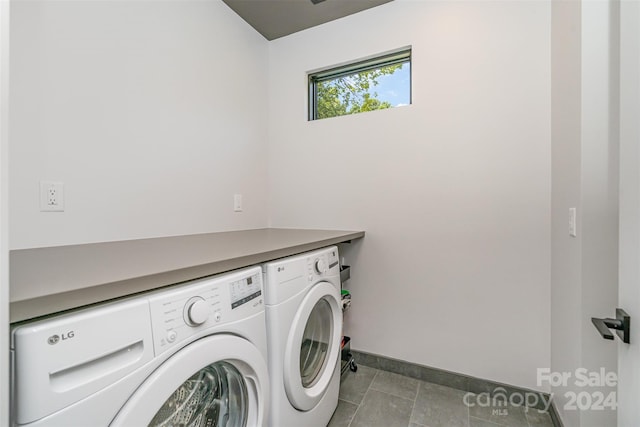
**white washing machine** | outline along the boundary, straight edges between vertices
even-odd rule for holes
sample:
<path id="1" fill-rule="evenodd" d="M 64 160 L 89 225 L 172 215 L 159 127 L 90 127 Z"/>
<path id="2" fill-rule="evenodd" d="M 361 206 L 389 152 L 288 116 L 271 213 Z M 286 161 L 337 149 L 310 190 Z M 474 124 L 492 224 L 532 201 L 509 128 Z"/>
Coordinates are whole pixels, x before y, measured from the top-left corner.
<path id="1" fill-rule="evenodd" d="M 268 424 L 273 427 L 326 427 L 337 406 L 340 380 L 340 350 L 342 323 L 342 314 L 340 302 L 340 280 L 338 247 L 331 247 L 269 263 L 262 266 L 265 277 L 265 296 L 271 389 L 271 407 Z"/>
<path id="2" fill-rule="evenodd" d="M 16 426 L 132 426 L 204 426 L 249 427 L 266 425 L 269 389 L 262 272 L 259 266 L 233 273 L 196 280 L 169 288 L 17 326 L 12 329 L 12 424 Z"/>

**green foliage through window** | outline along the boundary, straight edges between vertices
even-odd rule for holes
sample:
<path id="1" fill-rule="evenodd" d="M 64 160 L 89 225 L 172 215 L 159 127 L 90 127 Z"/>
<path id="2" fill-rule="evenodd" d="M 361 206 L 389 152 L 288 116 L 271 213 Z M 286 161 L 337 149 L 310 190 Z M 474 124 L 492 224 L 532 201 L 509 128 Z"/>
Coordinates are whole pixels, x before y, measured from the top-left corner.
<path id="1" fill-rule="evenodd" d="M 309 119 L 314 120 L 395 107 L 411 103 L 411 50 L 409 49 L 368 60 L 315 73 L 309 75 Z"/>

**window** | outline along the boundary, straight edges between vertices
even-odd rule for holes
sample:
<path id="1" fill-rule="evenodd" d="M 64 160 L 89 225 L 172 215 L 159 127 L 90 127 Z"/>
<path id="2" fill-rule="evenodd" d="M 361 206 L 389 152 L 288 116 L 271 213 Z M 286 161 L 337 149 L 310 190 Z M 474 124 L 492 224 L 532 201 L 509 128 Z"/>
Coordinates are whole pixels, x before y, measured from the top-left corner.
<path id="1" fill-rule="evenodd" d="M 411 48 L 365 60 L 309 74 L 309 120 L 314 120 L 395 107 L 411 104 Z"/>

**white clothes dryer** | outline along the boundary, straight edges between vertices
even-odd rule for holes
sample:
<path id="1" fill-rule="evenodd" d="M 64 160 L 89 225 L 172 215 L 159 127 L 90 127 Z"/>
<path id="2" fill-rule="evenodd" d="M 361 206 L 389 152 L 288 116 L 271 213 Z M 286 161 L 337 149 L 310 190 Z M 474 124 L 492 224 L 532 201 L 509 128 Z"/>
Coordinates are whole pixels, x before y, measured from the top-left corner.
<path id="1" fill-rule="evenodd" d="M 17 426 L 40 427 L 65 426 L 202 426 L 249 427 L 266 425 L 269 389 L 264 305 L 261 268 L 255 267 L 236 272 L 197 280 L 121 300 L 14 326 L 12 330 L 12 425 Z"/>
<path id="2" fill-rule="evenodd" d="M 340 300 L 340 279 L 338 250 L 336 246 L 287 258 L 264 265 L 265 281 L 265 296 L 268 343 L 268 359 L 271 387 L 271 407 L 269 421 L 270 427 L 326 427 L 337 406 L 340 380 L 340 347 L 342 331 L 342 314 Z"/>

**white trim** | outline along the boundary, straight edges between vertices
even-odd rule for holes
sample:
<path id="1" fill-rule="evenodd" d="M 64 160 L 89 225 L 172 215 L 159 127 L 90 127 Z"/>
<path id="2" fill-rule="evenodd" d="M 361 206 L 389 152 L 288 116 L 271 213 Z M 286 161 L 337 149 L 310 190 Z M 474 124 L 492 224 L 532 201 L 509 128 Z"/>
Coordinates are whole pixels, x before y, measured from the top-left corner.
<path id="1" fill-rule="evenodd" d="M 9 425 L 9 402 L 10 398 L 9 387 L 9 267 L 8 203 L 9 199 L 8 192 L 8 154 L 9 96 L 9 48 L 10 0 L 0 0 L 0 326 L 0 347 L 2 351 L 0 357 L 0 426 Z"/>
<path id="2" fill-rule="evenodd" d="M 638 120 L 640 109 L 640 1 L 620 1 L 620 205 L 619 252 L 620 256 L 619 271 L 619 306 L 629 313 L 636 323 L 640 317 L 640 262 L 640 127 Z M 618 416 L 617 425 L 621 427 L 636 426 L 640 424 L 640 405 L 638 405 L 638 396 L 640 392 L 640 328 L 632 325 L 630 344 L 624 344 L 618 340 Z"/>

